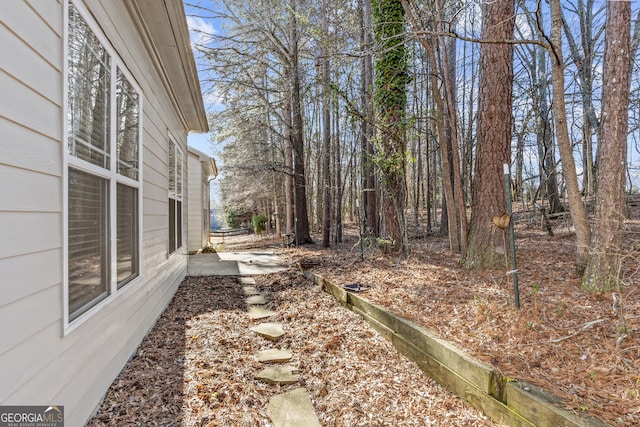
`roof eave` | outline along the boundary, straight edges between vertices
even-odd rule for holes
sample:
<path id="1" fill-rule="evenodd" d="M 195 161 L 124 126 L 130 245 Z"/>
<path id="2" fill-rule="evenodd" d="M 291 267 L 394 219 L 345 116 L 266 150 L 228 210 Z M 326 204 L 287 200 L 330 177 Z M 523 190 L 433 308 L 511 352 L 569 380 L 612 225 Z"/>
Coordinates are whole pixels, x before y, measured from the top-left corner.
<path id="1" fill-rule="evenodd" d="M 131 0 L 128 5 L 149 52 L 168 92 L 175 103 L 186 131 L 206 133 L 209 129 L 193 52 L 191 48 L 190 39 L 183 5 L 181 0 Z"/>

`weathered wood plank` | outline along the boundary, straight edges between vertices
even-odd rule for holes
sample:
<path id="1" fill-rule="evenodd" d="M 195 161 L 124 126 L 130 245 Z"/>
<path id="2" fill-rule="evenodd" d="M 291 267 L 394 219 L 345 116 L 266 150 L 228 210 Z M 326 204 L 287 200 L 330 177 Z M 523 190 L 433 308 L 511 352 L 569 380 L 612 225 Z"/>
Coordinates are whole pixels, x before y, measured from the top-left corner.
<path id="1" fill-rule="evenodd" d="M 394 335 L 393 344 L 400 352 L 412 360 L 429 376 L 453 393 L 479 410 L 485 415 L 495 421 L 507 424 L 513 427 L 533 427 L 534 425 L 515 411 L 478 388 L 473 384 L 469 382 L 447 366 L 434 359 L 398 335 Z"/>
<path id="2" fill-rule="evenodd" d="M 315 283 L 322 287 L 326 292 L 332 295 L 335 299 L 343 304 L 348 304 L 348 293 L 343 289 L 331 283 L 318 275 L 313 275 L 314 279 L 313 279 Z"/>
<path id="3" fill-rule="evenodd" d="M 362 316 L 364 320 L 368 322 L 375 330 L 388 340 L 392 342 L 395 335 L 393 331 L 366 313 L 355 307 L 353 307 L 353 312 Z"/>
<path id="4" fill-rule="evenodd" d="M 561 402 L 561 399 L 534 385 L 524 382 L 519 381 L 506 384 L 506 394 L 508 405 L 538 426 L 561 427 L 606 427 L 606 424 L 594 419 L 582 416 L 578 416 L 558 406 Z"/>

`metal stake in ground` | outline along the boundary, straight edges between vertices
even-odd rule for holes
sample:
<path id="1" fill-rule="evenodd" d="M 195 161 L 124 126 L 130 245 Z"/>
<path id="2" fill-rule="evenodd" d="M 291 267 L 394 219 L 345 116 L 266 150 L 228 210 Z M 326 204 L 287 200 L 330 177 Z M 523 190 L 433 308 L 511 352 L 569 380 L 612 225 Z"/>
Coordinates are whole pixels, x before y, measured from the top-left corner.
<path id="1" fill-rule="evenodd" d="M 504 164 L 505 189 L 507 208 L 507 213 L 511 219 L 509 222 L 510 243 L 512 255 L 512 270 L 506 273 L 511 275 L 513 280 L 515 307 L 520 308 L 519 288 L 518 284 L 516 250 L 515 242 L 514 223 L 512 219 L 512 204 L 511 181 L 509 168 L 509 164 Z"/>
<path id="2" fill-rule="evenodd" d="M 364 238 L 363 222 L 361 217 L 361 213 L 358 199 L 355 200 L 355 205 L 357 214 L 356 217 L 358 222 L 359 240 L 360 250 L 360 254 L 361 260 L 364 260 L 364 247 L 363 236 Z"/>

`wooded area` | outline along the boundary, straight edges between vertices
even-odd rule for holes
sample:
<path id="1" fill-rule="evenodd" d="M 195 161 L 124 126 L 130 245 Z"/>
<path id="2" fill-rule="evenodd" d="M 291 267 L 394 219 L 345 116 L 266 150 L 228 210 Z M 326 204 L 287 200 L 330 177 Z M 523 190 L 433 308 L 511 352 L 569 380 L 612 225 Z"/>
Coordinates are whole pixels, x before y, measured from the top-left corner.
<path id="1" fill-rule="evenodd" d="M 492 268 L 504 264 L 505 240 L 491 219 L 507 212 L 503 164 L 509 165 L 514 200 L 531 219 L 543 223 L 568 211 L 575 231 L 576 268 L 583 273 L 583 287 L 596 290 L 618 289 L 623 225 L 627 213 L 626 196 L 640 192 L 640 9 L 629 1 L 553 0 L 546 2 L 503 0 L 489 1 L 356 0 L 286 1 L 199 0 L 188 5 L 191 17 L 211 21 L 217 31 L 203 34 L 196 48 L 208 71 L 202 83 L 221 106 L 212 110 L 210 120 L 215 142 L 223 144 L 221 189 L 228 220 L 242 222 L 259 213 L 268 217 L 267 226 L 301 244 L 311 243 L 311 231 L 321 231 L 324 248 L 342 240 L 343 221 L 360 223 L 360 237 L 400 253 L 410 254 L 412 237 L 433 234 L 449 235 L 450 251 L 457 252 L 465 268 Z"/>

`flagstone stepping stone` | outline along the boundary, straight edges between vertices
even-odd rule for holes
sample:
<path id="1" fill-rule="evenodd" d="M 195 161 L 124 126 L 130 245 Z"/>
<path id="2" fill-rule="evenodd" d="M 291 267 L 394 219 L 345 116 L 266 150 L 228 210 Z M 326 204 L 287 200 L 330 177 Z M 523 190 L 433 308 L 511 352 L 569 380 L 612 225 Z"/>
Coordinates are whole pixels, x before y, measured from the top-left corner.
<path id="1" fill-rule="evenodd" d="M 256 284 L 256 280 L 252 277 L 238 277 L 237 279 L 239 283 L 246 285 L 254 285 Z"/>
<path id="2" fill-rule="evenodd" d="M 287 350 L 275 349 L 267 349 L 257 353 L 257 360 L 262 363 L 273 363 L 284 362 L 289 361 L 292 357 L 293 353 Z"/>
<path id="3" fill-rule="evenodd" d="M 259 334 L 271 340 L 276 341 L 284 334 L 284 331 L 281 324 L 277 323 L 264 323 L 250 328 L 250 330 Z"/>
<path id="4" fill-rule="evenodd" d="M 244 286 L 243 289 L 244 294 L 247 296 L 259 295 L 260 294 L 258 290 L 255 287 L 251 286 Z"/>
<path id="5" fill-rule="evenodd" d="M 255 378 L 262 381 L 272 384 L 288 385 L 297 383 L 299 380 L 299 375 L 297 374 L 297 370 L 289 366 L 269 366 L 258 373 Z"/>
<path id="6" fill-rule="evenodd" d="M 289 392 L 276 395 L 270 398 L 267 408 L 267 414 L 273 423 L 275 427 L 322 427 L 316 415 L 310 398 L 306 391 L 302 388 L 298 388 Z"/>
<path id="7" fill-rule="evenodd" d="M 246 304 L 256 304 L 260 305 L 262 304 L 266 304 L 266 301 L 263 295 L 255 295 L 254 296 L 250 296 L 245 299 Z"/>
<path id="8" fill-rule="evenodd" d="M 249 318 L 254 320 L 266 318 L 277 314 L 277 312 L 263 308 L 263 307 L 252 306 L 247 313 Z"/>

